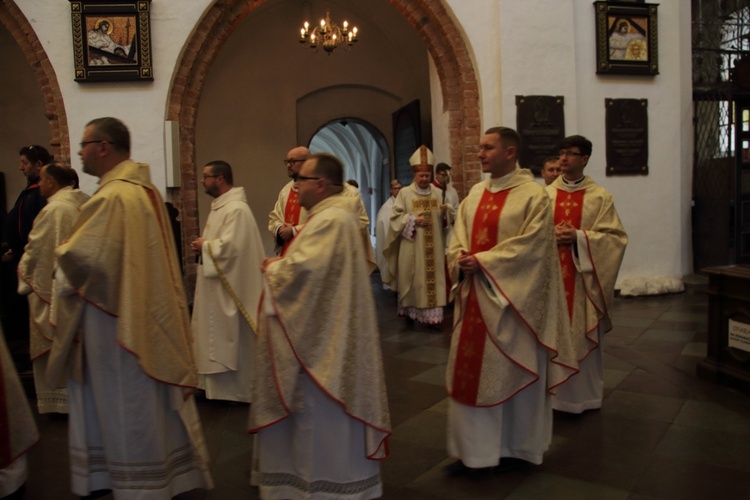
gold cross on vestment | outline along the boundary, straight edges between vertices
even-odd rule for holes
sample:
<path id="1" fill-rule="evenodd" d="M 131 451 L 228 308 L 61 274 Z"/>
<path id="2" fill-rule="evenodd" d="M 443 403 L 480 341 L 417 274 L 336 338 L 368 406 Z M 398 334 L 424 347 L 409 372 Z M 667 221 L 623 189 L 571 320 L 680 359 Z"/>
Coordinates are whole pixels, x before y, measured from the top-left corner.
<path id="1" fill-rule="evenodd" d="M 565 216 L 569 216 L 571 212 L 571 208 L 576 207 L 578 207 L 578 203 L 571 201 L 572 200 L 572 196 L 569 192 L 566 199 L 559 203 L 559 204 L 565 211 Z"/>

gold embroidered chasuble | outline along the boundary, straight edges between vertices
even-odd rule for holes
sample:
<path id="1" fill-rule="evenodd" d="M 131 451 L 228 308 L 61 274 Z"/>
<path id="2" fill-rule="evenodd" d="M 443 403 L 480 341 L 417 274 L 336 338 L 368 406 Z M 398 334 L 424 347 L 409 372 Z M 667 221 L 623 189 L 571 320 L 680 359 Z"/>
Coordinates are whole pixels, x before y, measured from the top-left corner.
<path id="1" fill-rule="evenodd" d="M 206 240 L 202 249 L 202 266 L 199 266 L 191 326 L 195 335 L 194 346 L 196 363 L 200 374 L 208 374 L 236 370 L 241 362 L 249 363 L 238 350 L 240 335 L 249 334 L 253 336 L 257 334 L 257 312 L 262 290 L 262 277 L 260 269 L 265 255 L 257 225 L 247 201 L 244 188 L 235 187 L 211 201 L 211 208 L 202 236 Z"/>
<path id="2" fill-rule="evenodd" d="M 388 263 L 386 275 L 382 277 L 383 282 L 398 292 L 400 307 L 433 308 L 444 306 L 447 302 L 445 279 L 445 231 L 441 209 L 441 193 L 431 186 L 425 194 L 419 192 L 415 184 L 411 184 L 400 191 L 393 205 L 384 253 Z M 414 227 L 414 219 L 417 215 L 427 218 L 431 221 L 427 227 Z M 412 237 L 406 237 L 403 233 L 406 228 L 411 231 Z"/>
<path id="3" fill-rule="evenodd" d="M 53 335 L 50 320 L 50 307 L 53 290 L 53 276 L 56 263 L 54 251 L 63 239 L 67 238 L 80 212 L 80 206 L 90 197 L 81 191 L 65 186 L 48 199 L 46 205 L 36 217 L 18 268 L 19 282 L 19 292 L 29 294 L 30 326 L 30 353 L 32 361 L 49 351 Z"/>
<path id="4" fill-rule="evenodd" d="M 59 265 L 76 294 L 65 297 L 54 297 L 60 302 L 58 323 L 48 365 L 47 378 L 50 384 L 64 382 L 68 368 L 76 376 L 81 376 L 80 341 L 77 333 L 85 301 L 117 319 L 117 340 L 119 345 L 137 357 L 139 364 L 145 373 L 161 383 L 194 388 L 197 384 L 197 376 L 191 350 L 191 335 L 185 296 L 171 229 L 164 203 L 157 189 L 150 182 L 149 165 L 126 160 L 104 175 L 95 194 L 81 208 L 81 213 L 67 242 L 55 249 Z"/>
<path id="5" fill-rule="evenodd" d="M 375 307 L 368 276 L 374 267 L 364 257 L 356 209 L 357 199 L 343 195 L 333 195 L 314 206 L 305 225 L 293 241 L 283 258 L 269 265 L 265 273 L 266 291 L 262 299 L 258 338 L 256 346 L 256 379 L 254 384 L 249 426 L 251 432 L 256 432 L 285 418 L 292 412 L 301 412 L 300 372 L 304 371 L 330 398 L 341 404 L 347 415 L 366 424 L 366 457 L 373 459 L 383 459 L 388 455 L 387 438 L 391 433 Z"/>
<path id="6" fill-rule="evenodd" d="M 541 381 L 547 389 L 552 389 L 578 371 L 566 323 L 560 321 L 563 310 L 563 291 L 552 224 L 549 199 L 528 170 L 517 168 L 500 179 L 487 179 L 474 186 L 467 197 L 460 205 L 448 254 L 448 266 L 456 299 L 454 326 L 446 377 L 448 392 L 455 401 L 471 406 L 482 407 L 500 405 L 540 379 L 537 370 L 538 344 L 547 351 L 547 378 Z M 462 251 L 474 255 L 482 271 L 459 280 L 458 258 Z"/>
<path id="7" fill-rule="evenodd" d="M 578 184 L 565 184 L 561 176 L 545 189 L 554 203 L 554 224 L 567 220 L 577 229 L 576 253 L 571 245 L 559 246 L 559 258 L 566 290 L 567 308 L 577 360 L 583 360 L 590 351 L 599 345 L 598 332 L 600 324 L 605 332 L 612 328 L 609 312 L 614 296 L 615 283 L 624 254 L 628 239 L 614 206 L 612 195 L 588 177 Z"/>

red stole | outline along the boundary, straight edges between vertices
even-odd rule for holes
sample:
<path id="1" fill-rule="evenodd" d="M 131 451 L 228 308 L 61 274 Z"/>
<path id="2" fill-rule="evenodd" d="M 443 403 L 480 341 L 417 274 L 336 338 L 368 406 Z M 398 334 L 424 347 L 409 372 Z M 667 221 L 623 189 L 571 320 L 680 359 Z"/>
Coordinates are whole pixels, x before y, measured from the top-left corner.
<path id="1" fill-rule="evenodd" d="M 554 219 L 554 224 L 556 225 L 564 221 L 569 223 L 577 229 L 580 229 L 582 217 L 585 189 L 577 191 L 571 193 L 558 188 L 555 202 Z M 573 250 L 572 245 L 558 245 L 558 252 L 560 260 L 563 282 L 565 288 L 569 317 L 572 322 L 573 316 L 573 307 L 575 296 L 575 284 L 576 270 L 573 261 Z"/>
<path id="2" fill-rule="evenodd" d="M 486 339 L 489 332 L 483 318 L 476 294 L 474 280 L 472 279 L 461 328 L 456 357 L 451 395 L 454 400 L 460 403 L 472 406 L 476 404 L 480 381 L 483 355 Z M 474 254 L 489 250 L 497 244 L 499 221 L 504 204 L 511 189 L 506 189 L 493 194 L 489 190 L 485 190 L 475 213 L 472 230 L 470 254 Z"/>
<path id="3" fill-rule="evenodd" d="M 296 226 L 299 222 L 301 208 L 298 202 L 298 192 L 292 187 L 290 190 L 284 211 L 284 222 Z M 282 247 L 282 253 L 285 252 L 286 248 L 290 245 L 293 238 L 285 242 Z"/>

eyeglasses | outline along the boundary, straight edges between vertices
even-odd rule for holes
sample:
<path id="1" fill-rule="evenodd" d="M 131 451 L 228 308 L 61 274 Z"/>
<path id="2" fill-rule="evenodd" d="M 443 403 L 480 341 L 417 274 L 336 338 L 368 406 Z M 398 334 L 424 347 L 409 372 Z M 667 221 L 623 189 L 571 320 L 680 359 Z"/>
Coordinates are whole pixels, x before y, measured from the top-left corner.
<path id="1" fill-rule="evenodd" d="M 106 140 L 92 140 L 90 141 L 84 141 L 80 143 L 80 147 L 81 149 L 85 148 L 86 145 L 95 143 L 110 142 Z"/>
<path id="2" fill-rule="evenodd" d="M 310 177 L 299 175 L 296 176 L 297 181 L 312 180 L 319 180 L 323 178 L 319 177 Z"/>
<path id="3" fill-rule="evenodd" d="M 210 178 L 213 178 L 221 176 L 219 175 L 211 175 L 203 174 L 202 177 L 203 180 Z"/>
<path id="4" fill-rule="evenodd" d="M 560 158 L 565 157 L 573 157 L 584 156 L 582 153 L 573 151 L 566 151 L 564 150 L 559 152 L 559 156 Z"/>
<path id="5" fill-rule="evenodd" d="M 307 161 L 304 159 L 284 159 L 283 161 L 285 165 L 285 166 L 289 167 L 293 165 L 294 163 L 298 162 L 302 162 Z"/>

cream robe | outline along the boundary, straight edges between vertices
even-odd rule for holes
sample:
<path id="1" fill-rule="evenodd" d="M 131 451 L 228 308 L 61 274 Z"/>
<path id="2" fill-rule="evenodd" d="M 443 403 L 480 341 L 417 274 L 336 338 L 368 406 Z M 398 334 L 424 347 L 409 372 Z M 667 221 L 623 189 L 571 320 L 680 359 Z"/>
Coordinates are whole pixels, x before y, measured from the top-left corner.
<path id="1" fill-rule="evenodd" d="M 65 389 L 53 389 L 48 387 L 44 380 L 44 373 L 46 366 L 46 356 L 52 344 L 53 328 L 50 322 L 50 308 L 53 283 L 53 275 L 56 263 L 54 251 L 61 241 L 68 236 L 80 212 L 80 206 L 90 197 L 80 190 L 64 187 L 47 200 L 47 204 L 36 217 L 18 268 L 19 280 L 19 294 L 29 294 L 30 324 L 30 352 L 34 365 L 34 377 L 37 394 L 37 402 L 40 413 L 56 412 L 67 413 L 67 395 Z"/>
<path id="2" fill-rule="evenodd" d="M 575 275 L 575 298 L 571 328 L 577 359 L 583 360 L 591 350 L 596 348 L 599 342 L 597 333 L 600 323 L 606 333 L 612 327 L 609 311 L 613 301 L 615 284 L 628 239 L 614 206 L 612 195 L 588 177 L 576 185 L 566 185 L 561 176 L 545 189 L 555 205 L 562 201 L 560 192 L 576 192 L 585 190 L 581 226 L 577 233 L 576 243 L 578 256 L 571 267 Z"/>
<path id="3" fill-rule="evenodd" d="M 290 192 L 294 187 L 295 181 L 291 180 L 280 190 L 274 209 L 269 214 L 268 230 L 270 231 L 274 238 L 275 243 L 278 228 L 285 223 L 285 211 Z M 304 222 L 303 215 L 304 209 L 300 209 L 300 219 L 297 224 L 300 225 Z M 277 246 L 276 251 L 278 254 L 281 250 L 281 247 Z"/>
<path id="4" fill-rule="evenodd" d="M 25 453 L 38 441 L 39 436 L 33 415 L 19 378 L 5 342 L 5 337 L 0 326 L 0 372 L 3 396 L 0 400 L 0 409 L 7 418 L 7 425 L 0 426 L 0 469 L 3 469 L 3 478 L 7 480 L 8 484 L 0 484 L 0 495 L 4 496 L 8 495 L 17 489 L 25 482 L 26 476 Z"/>
<path id="5" fill-rule="evenodd" d="M 365 251 L 365 257 L 367 261 L 375 265 L 377 264 L 375 254 L 370 240 L 369 229 L 369 219 L 365 208 L 360 196 L 357 188 L 346 183 L 344 183 L 341 195 L 346 197 L 357 198 L 359 203 L 352 206 L 353 210 L 358 214 L 359 223 L 363 247 Z M 281 190 L 275 206 L 273 210 L 269 215 L 269 221 L 268 228 L 275 238 L 278 227 L 284 223 L 285 209 L 289 195 L 290 190 L 294 188 L 294 181 L 290 181 Z M 301 207 L 298 224 L 295 227 L 295 234 L 303 227 L 308 217 L 307 209 Z M 281 248 L 277 248 L 278 254 Z"/>
<path id="6" fill-rule="evenodd" d="M 560 387 L 553 401 L 553 407 L 558 410 L 574 413 L 601 407 L 603 396 L 603 370 L 601 349 L 602 335 L 612 328 L 609 312 L 614 295 L 614 287 L 627 243 L 627 236 L 615 209 L 612 195 L 587 176 L 578 184 L 566 184 L 560 175 L 546 190 L 556 208 L 566 209 L 566 193 L 583 194 L 580 228 L 576 234 L 576 251 L 565 255 L 565 260 L 562 264 L 562 274 L 572 273 L 574 281 L 574 289 L 571 318 L 566 307 L 563 315 L 570 320 L 573 345 L 580 364 L 581 373 Z M 573 262 L 566 262 L 569 254 Z M 564 217 L 564 211 L 559 214 Z"/>
<path id="7" fill-rule="evenodd" d="M 434 308 L 446 305 L 445 264 L 445 236 L 440 208 L 442 195 L 430 185 L 428 194 L 419 193 L 414 183 L 400 190 L 392 209 L 388 236 L 384 254 L 388 261 L 387 275 L 382 279 L 393 289 L 399 290 L 399 307 L 414 307 L 420 309 Z M 417 227 L 414 238 L 410 240 L 402 234 L 407 225 L 413 225 L 414 218 L 429 208 L 431 215 L 431 227 Z"/>
<path id="8" fill-rule="evenodd" d="M 361 229 L 356 218 L 358 200 L 344 195 L 333 195 L 314 206 L 306 224 L 292 243 L 284 257 L 268 266 L 265 275 L 267 289 L 261 306 L 260 331 L 256 348 L 256 376 L 249 422 L 250 432 L 257 432 L 286 418 L 293 412 L 302 412 L 300 389 L 300 371 L 304 371 L 329 397 L 343 407 L 346 414 L 366 425 L 366 458 L 381 459 L 387 456 L 387 438 L 391 433 L 375 307 L 368 277 L 373 268 L 365 259 L 361 244 Z"/>
<path id="9" fill-rule="evenodd" d="M 80 374 L 80 359 L 75 356 L 74 343 L 83 308 L 79 298 L 118 319 L 117 341 L 124 348 L 136 356 L 142 369 L 151 377 L 163 383 L 191 388 L 197 386 L 197 374 L 191 351 L 191 335 L 186 301 L 168 216 L 159 192 L 150 182 L 149 166 L 126 160 L 104 175 L 95 194 L 81 208 L 81 213 L 67 242 L 56 249 L 59 266 L 76 292 L 75 296 L 61 297 L 66 303 L 64 320 L 59 322 L 51 352 L 47 375 L 50 380 L 64 381 L 68 364 L 74 375 Z"/>
<path id="10" fill-rule="evenodd" d="M 202 249 L 202 264 L 197 272 L 195 299 L 191 325 L 194 337 L 194 352 L 198 372 L 201 376 L 201 386 L 205 388 L 209 399 L 224 399 L 250 403 L 251 369 L 254 354 L 258 304 L 262 291 L 262 277 L 260 269 L 265 256 L 258 227 L 246 199 L 244 188 L 235 187 L 212 201 L 211 208 L 202 237 L 206 240 Z"/>
<path id="11" fill-rule="evenodd" d="M 456 295 L 454 332 L 446 375 L 449 394 L 454 386 L 455 366 L 461 330 L 464 321 L 470 282 L 474 284 L 482 317 L 489 331 L 485 339 L 477 398 L 473 406 L 486 407 L 501 404 L 538 380 L 538 345 L 546 350 L 548 359 L 546 379 L 535 386 L 550 389 L 565 381 L 578 370 L 570 339 L 570 331 L 561 320 L 563 291 L 550 210 L 550 201 L 529 170 L 516 168 L 513 172 L 499 179 L 486 179 L 473 187 L 468 197 L 461 203 L 448 256 L 448 265 L 453 285 L 452 293 Z M 498 225 L 497 244 L 489 250 L 474 254 L 481 268 L 481 272 L 460 281 L 457 261 L 461 251 L 470 252 L 474 218 L 483 193 L 487 188 L 493 193 L 510 189 Z M 513 315 L 516 327 L 507 331 L 500 328 L 501 320 L 507 314 Z"/>
<path id="12" fill-rule="evenodd" d="M 378 267 L 380 271 L 382 280 L 387 274 L 387 260 L 383 253 L 390 222 L 391 211 L 395 201 L 395 197 L 390 196 L 388 200 L 382 205 L 377 214 L 376 221 L 376 256 Z M 384 287 L 388 289 L 389 288 L 384 282 Z"/>
<path id="13" fill-rule="evenodd" d="M 150 447 L 138 447 L 138 453 L 149 456 L 148 468 L 156 470 L 167 478 L 164 482 L 172 492 L 177 488 L 212 487 L 206 447 L 192 394 L 198 380 L 191 350 L 191 334 L 183 284 L 166 207 L 158 191 L 150 181 L 149 165 L 126 160 L 102 176 L 96 193 L 85 204 L 67 242 L 59 246 L 55 251 L 62 274 L 59 290 L 53 297 L 53 315 L 56 311 L 58 322 L 50 354 L 47 372 L 48 383 L 71 380 L 71 391 L 96 392 L 95 385 L 107 387 L 103 395 L 120 403 L 114 418 L 92 411 L 97 401 L 106 406 L 101 395 L 85 395 L 74 405 L 71 397 L 71 432 L 83 423 L 98 420 L 103 439 L 111 438 L 126 427 L 135 432 L 147 431 L 158 434 L 161 425 L 172 429 L 181 424 L 184 430 L 178 446 L 183 451 L 189 448 L 190 463 L 175 466 L 164 453 L 173 453 L 157 443 Z M 118 467 L 126 471 L 125 476 L 111 475 L 112 487 L 119 488 L 130 472 L 139 468 L 139 456 L 132 456 L 133 463 L 119 457 L 131 444 L 128 439 L 110 439 L 110 443 L 121 443 L 101 456 L 102 448 L 80 448 L 81 441 L 70 440 L 71 455 L 84 451 L 95 467 L 72 486 L 83 496 L 100 476 L 110 476 L 96 463 L 115 455 Z M 150 385 L 142 400 L 160 401 L 143 414 L 160 418 L 139 419 L 139 398 L 123 388 L 123 379 L 134 364 Z M 84 337 L 94 335 L 98 344 L 86 347 L 87 351 L 120 353 L 119 358 L 90 360 L 84 357 Z M 89 379 L 83 375 L 94 366 L 94 361 L 101 366 Z M 107 377 L 107 360 L 112 363 L 114 381 Z M 77 458 L 71 468 L 74 473 L 81 461 Z M 124 496 L 137 493 L 126 489 Z"/>

